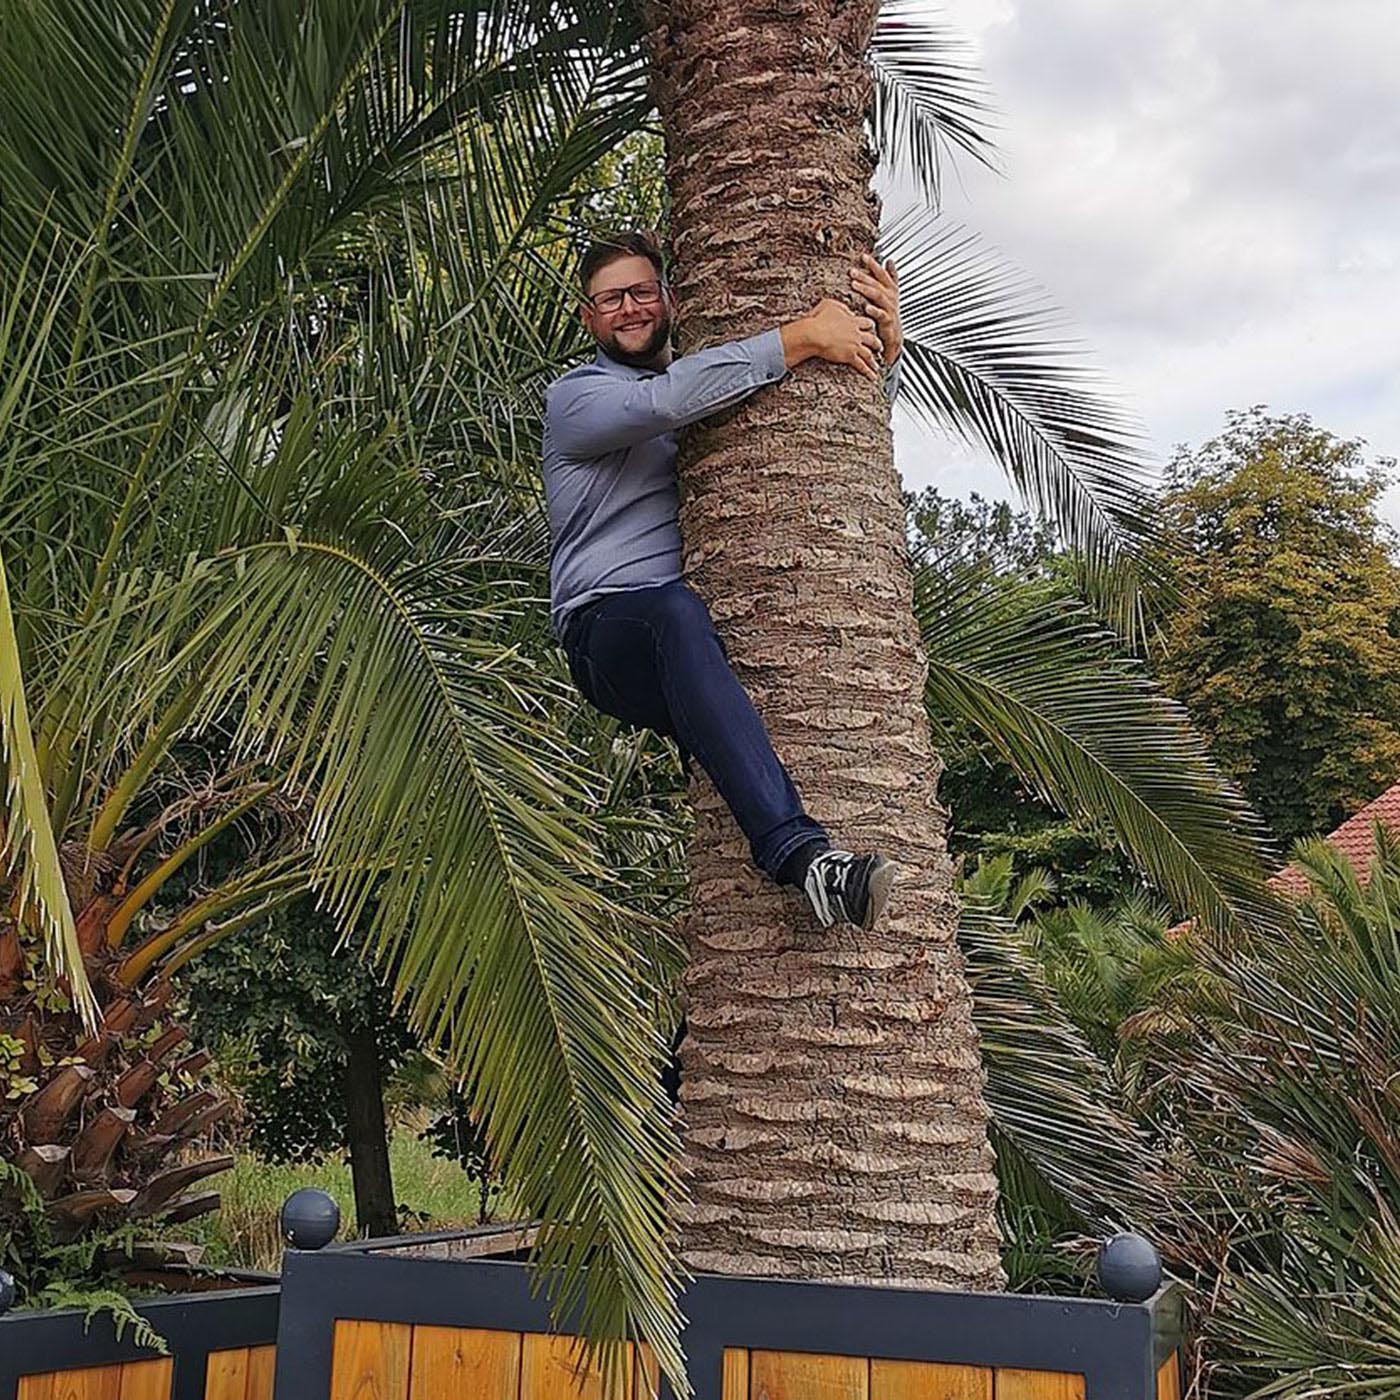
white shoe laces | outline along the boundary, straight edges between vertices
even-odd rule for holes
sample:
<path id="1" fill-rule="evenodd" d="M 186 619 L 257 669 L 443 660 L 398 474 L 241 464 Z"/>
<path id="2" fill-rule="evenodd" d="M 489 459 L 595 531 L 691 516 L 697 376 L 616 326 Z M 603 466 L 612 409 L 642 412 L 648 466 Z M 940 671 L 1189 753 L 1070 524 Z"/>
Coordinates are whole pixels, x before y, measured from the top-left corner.
<path id="1" fill-rule="evenodd" d="M 832 848 L 816 856 L 809 865 L 804 881 L 804 890 L 819 922 L 823 928 L 831 927 L 838 919 L 849 919 L 845 898 L 847 882 L 856 857 L 850 853 Z"/>

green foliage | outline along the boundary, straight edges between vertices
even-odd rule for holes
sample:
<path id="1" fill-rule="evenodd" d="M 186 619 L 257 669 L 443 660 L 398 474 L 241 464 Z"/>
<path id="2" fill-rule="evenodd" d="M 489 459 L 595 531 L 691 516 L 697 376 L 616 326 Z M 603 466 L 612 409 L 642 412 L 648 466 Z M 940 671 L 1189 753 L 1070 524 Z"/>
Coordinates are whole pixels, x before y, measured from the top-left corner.
<path id="1" fill-rule="evenodd" d="M 1209 956 L 1208 969 L 1224 997 L 1219 1008 L 1164 1044 L 1143 1032 L 1159 1086 L 1151 1110 L 1174 1172 L 1170 1206 L 1157 1231 L 1177 1270 L 1192 1286 L 1213 1393 L 1330 1397 L 1392 1394 L 1400 1387 L 1400 1361 L 1394 1343 L 1400 1314 L 1400 882 L 1400 852 L 1382 829 L 1368 881 L 1321 841 L 1302 847 L 1297 856 L 1313 891 L 1293 922 Z"/>
<path id="2" fill-rule="evenodd" d="M 216 1047 L 247 1110 L 247 1144 L 261 1156 L 273 1162 L 305 1161 L 346 1147 L 348 1131 L 343 1083 L 348 1067 L 347 1035 L 357 1029 L 372 1029 L 386 1076 L 419 1044 L 405 1018 L 393 1009 L 389 989 L 340 937 L 335 925 L 307 899 L 289 906 L 213 947 L 189 965 L 181 980 L 188 1006 L 187 1019 L 197 1042 Z"/>
<path id="3" fill-rule="evenodd" d="M 973 492 L 966 501 L 943 496 L 935 486 L 905 497 L 911 541 L 916 557 L 929 555 L 963 564 L 981 567 L 996 573 L 1061 578 L 1063 593 L 1073 594 L 1072 574 L 1057 549 L 1057 535 L 1053 525 L 1004 501 L 991 501 Z"/>
<path id="4" fill-rule="evenodd" d="M 1116 637 L 1093 625 L 1077 594 L 1079 576 L 1071 555 L 1058 547 L 1054 529 L 1030 514 L 974 495 L 968 503 L 945 499 L 931 487 L 908 501 L 910 535 L 917 563 L 917 603 L 933 659 L 927 700 L 946 767 L 939 788 L 951 814 L 950 849 L 968 857 L 1012 856 L 1019 870 L 1041 869 L 1053 875 L 1059 897 L 1106 908 L 1151 886 L 1169 892 L 1186 908 L 1198 908 L 1210 884 L 1233 887 L 1246 902 L 1257 899 L 1266 854 L 1238 797 L 1211 771 L 1183 713 L 1162 697 Z M 1165 841 L 1111 795 L 1113 771 L 1136 791 L 1143 807 L 1173 813 L 1174 833 Z M 1187 895 L 1183 862 L 1168 853 L 1177 839 L 1194 850 L 1176 853 L 1199 868 L 1218 867 Z M 1218 834 L 1234 828 L 1222 847 Z"/>
<path id="5" fill-rule="evenodd" d="M 1050 578 L 1002 572 L 975 560 L 948 559 L 933 551 L 916 562 L 915 607 L 929 661 L 925 704 L 940 744 L 973 741 L 1015 773 L 1020 784 L 1046 805 L 1070 816 L 1081 831 L 1106 832 L 1144 877 L 1182 912 L 1205 917 L 1216 928 L 1275 916 L 1263 879 L 1270 855 L 1248 806 L 1213 767 L 1184 710 L 1161 693 L 1138 661 L 1123 655 L 1120 641 Z"/>
<path id="6" fill-rule="evenodd" d="M 74 1240 L 57 1240 L 44 1203 L 28 1174 L 11 1162 L 0 1157 L 0 1194 L 10 1198 L 19 1208 L 6 1212 L 8 1227 L 0 1232 L 0 1264 L 15 1277 L 20 1307 L 39 1309 L 82 1308 L 88 1322 L 100 1314 L 109 1316 L 119 1340 L 129 1326 L 134 1343 L 168 1355 L 167 1343 L 137 1311 L 119 1286 L 115 1267 L 122 1253 L 129 1255 L 138 1231 L 133 1224 L 93 1232 Z"/>
<path id="7" fill-rule="evenodd" d="M 1152 1220 L 1161 1208 L 1163 1186 L 1144 1132 L 1126 1113 L 1109 1067 L 1059 1006 L 1052 988 L 1025 946 L 1012 918 L 1000 911 L 988 891 L 966 886 L 959 938 L 973 995 L 974 1017 L 987 1069 L 987 1093 L 1000 1187 L 1003 1228 L 1024 1254 L 1022 1268 L 1053 1258 L 1050 1280 L 1060 1279 L 1065 1268 L 1062 1237 L 1104 1232 Z M 1027 1271 L 1017 1282 L 1043 1287 L 1048 1280 Z"/>
<path id="8" fill-rule="evenodd" d="M 180 1237 L 205 1247 L 204 1262 L 212 1266 L 278 1270 L 284 1248 L 277 1219 L 282 1205 L 292 1192 L 308 1185 L 327 1191 L 341 1208 L 343 1236 L 353 1234 L 354 1206 L 353 1182 L 347 1162 L 330 1156 L 314 1162 L 283 1164 L 269 1162 L 250 1151 L 240 1152 L 233 1170 L 220 1179 L 221 1208 L 218 1212 L 178 1228 Z M 476 1184 L 454 1163 L 436 1154 L 408 1123 L 391 1132 L 389 1151 L 395 1193 L 405 1217 L 442 1229 L 472 1225 L 481 1219 L 481 1204 Z M 517 1202 L 498 1196 L 494 1204 L 514 1217 L 520 1209 Z"/>
<path id="9" fill-rule="evenodd" d="M 1196 451 L 1180 453 L 1170 467 L 1167 513 L 1183 544 L 1178 562 L 1179 601 L 1161 620 L 1161 654 L 1155 667 L 1165 689 L 1188 707 L 1221 767 L 1238 781 L 1281 841 L 1327 831 L 1397 778 L 1400 763 L 1400 579 L 1391 531 L 1377 520 L 1376 505 L 1392 461 L 1366 462 L 1363 443 L 1336 438 L 1303 415 L 1273 415 L 1260 408 L 1229 414 L 1226 431 Z"/>
<path id="10" fill-rule="evenodd" d="M 479 1222 L 484 1223 L 489 1219 L 504 1187 L 494 1160 L 488 1136 L 473 1115 L 470 1100 L 454 1090 L 450 1096 L 446 1110 L 433 1119 L 420 1135 L 432 1148 L 435 1154 L 460 1166 L 477 1189 L 479 1200 Z"/>

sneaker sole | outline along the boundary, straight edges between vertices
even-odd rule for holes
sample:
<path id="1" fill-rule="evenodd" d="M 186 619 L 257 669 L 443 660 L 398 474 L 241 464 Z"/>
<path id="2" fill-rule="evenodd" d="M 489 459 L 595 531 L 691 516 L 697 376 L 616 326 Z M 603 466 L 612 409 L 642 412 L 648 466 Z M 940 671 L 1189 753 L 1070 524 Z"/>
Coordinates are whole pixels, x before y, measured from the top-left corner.
<path id="1" fill-rule="evenodd" d="M 869 876 L 867 890 L 867 907 L 860 927 L 866 931 L 871 930 L 884 910 L 898 875 L 898 866 L 893 862 L 883 858 Z"/>

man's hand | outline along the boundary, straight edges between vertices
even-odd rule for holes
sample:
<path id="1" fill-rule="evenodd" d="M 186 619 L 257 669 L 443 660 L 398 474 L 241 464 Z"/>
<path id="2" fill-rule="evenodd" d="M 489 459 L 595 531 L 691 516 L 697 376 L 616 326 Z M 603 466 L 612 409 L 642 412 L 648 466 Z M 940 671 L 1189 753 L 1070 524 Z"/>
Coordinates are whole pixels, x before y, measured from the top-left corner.
<path id="1" fill-rule="evenodd" d="M 897 273 L 892 259 L 882 266 L 870 253 L 862 254 L 861 264 L 850 269 L 852 288 L 865 299 L 865 312 L 874 319 L 883 347 L 885 365 L 893 365 L 901 351 L 903 340 L 902 327 L 899 315 Z"/>
<path id="2" fill-rule="evenodd" d="M 823 298 L 808 316 L 782 325 L 781 332 L 786 366 L 791 368 L 809 358 L 817 357 L 830 362 L 850 365 L 875 382 L 881 381 L 878 356 L 882 345 L 872 316 L 860 316 L 843 303 L 831 298 Z"/>

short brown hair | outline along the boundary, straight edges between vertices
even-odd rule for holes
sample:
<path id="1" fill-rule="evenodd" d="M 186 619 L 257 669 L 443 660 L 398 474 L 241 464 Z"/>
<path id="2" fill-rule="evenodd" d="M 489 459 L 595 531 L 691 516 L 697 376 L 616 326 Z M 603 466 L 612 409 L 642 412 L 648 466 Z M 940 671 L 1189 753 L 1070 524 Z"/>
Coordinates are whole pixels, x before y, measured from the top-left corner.
<path id="1" fill-rule="evenodd" d="M 658 235 L 652 230 L 639 229 L 599 235 L 591 241 L 581 258 L 579 266 L 579 282 L 582 293 L 586 296 L 593 276 L 608 263 L 625 256 L 643 256 L 648 258 L 656 269 L 658 280 L 665 280 L 664 260 Z"/>

